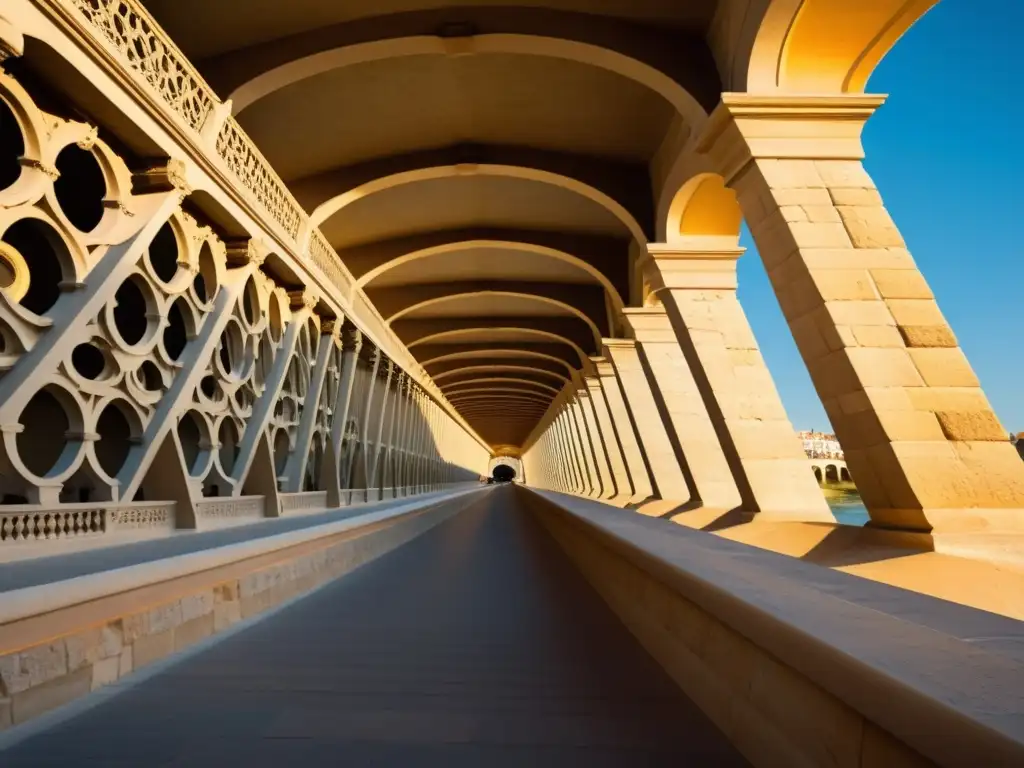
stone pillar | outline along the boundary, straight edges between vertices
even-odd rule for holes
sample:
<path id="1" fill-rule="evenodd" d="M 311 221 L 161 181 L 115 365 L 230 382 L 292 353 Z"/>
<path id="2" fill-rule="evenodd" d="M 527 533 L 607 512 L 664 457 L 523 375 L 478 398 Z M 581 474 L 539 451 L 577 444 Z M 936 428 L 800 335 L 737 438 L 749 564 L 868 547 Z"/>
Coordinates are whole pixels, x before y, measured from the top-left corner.
<path id="1" fill-rule="evenodd" d="M 761 518 L 830 522 L 835 521 L 809 468 L 805 454 L 790 422 L 736 294 L 736 261 L 744 250 L 736 247 L 734 237 L 705 237 L 680 238 L 671 244 L 650 244 L 643 268 L 652 288 L 664 303 L 679 342 L 731 470 L 745 511 L 758 513 Z"/>
<path id="2" fill-rule="evenodd" d="M 706 127 L 699 146 L 735 191 L 791 330 L 844 451 L 853 478 L 876 525 L 937 533 L 1011 530 L 1024 528 L 1024 469 L 923 278 L 862 163 L 861 128 L 883 98 L 864 95 L 794 97 L 726 94 Z"/>
<path id="3" fill-rule="evenodd" d="M 626 321 L 643 352 L 653 387 L 660 397 L 666 420 L 666 428 L 670 429 L 682 454 L 681 459 L 693 492 L 702 507 L 726 512 L 741 506 L 741 498 L 716 432 L 689 365 L 680 346 L 664 306 L 624 309 Z"/>
<path id="4" fill-rule="evenodd" d="M 628 503 L 637 504 L 648 500 L 654 493 L 649 473 L 629 411 L 626 405 L 615 368 L 607 358 L 592 358 L 596 368 L 597 376 L 608 410 L 613 429 L 618 441 L 632 487 L 632 494 Z"/>
<path id="5" fill-rule="evenodd" d="M 328 491 L 328 507 L 341 506 L 341 477 L 342 445 L 350 411 L 355 382 L 359 353 L 362 346 L 362 334 L 357 328 L 351 328 L 342 332 L 342 355 L 337 396 L 333 409 L 330 440 L 331 450 L 324 452 L 324 462 L 320 474 L 320 490 Z"/>
<path id="6" fill-rule="evenodd" d="M 633 490 L 621 448 L 602 388 L 600 377 L 596 373 L 585 377 L 584 381 L 589 392 L 589 401 L 594 412 L 599 440 L 605 452 L 615 491 L 605 497 L 621 507 L 632 501 Z M 602 359 L 602 364 L 607 365 Z"/>
<path id="7" fill-rule="evenodd" d="M 568 455 L 571 460 L 577 479 L 577 486 L 574 492 L 580 495 L 586 495 L 589 490 L 589 476 L 583 461 L 583 457 L 578 448 L 577 442 L 574 438 L 574 431 L 572 423 L 571 404 L 570 398 L 566 397 L 560 420 L 561 424 L 562 438 Z"/>
<path id="8" fill-rule="evenodd" d="M 568 404 L 569 429 L 571 437 L 575 443 L 576 451 L 580 458 L 581 467 L 584 473 L 584 496 L 597 497 L 601 491 L 600 479 L 595 466 L 592 453 L 588 449 L 588 444 L 585 427 L 582 420 L 582 411 L 577 393 L 573 394 Z"/>
<path id="9" fill-rule="evenodd" d="M 649 381 L 634 340 L 628 339 L 603 339 L 604 353 L 613 363 L 628 408 L 635 424 L 641 447 L 647 461 L 654 492 L 661 503 L 655 505 L 658 513 L 683 505 L 691 500 L 691 493 L 677 453 L 668 432 L 669 426 L 664 421 L 656 403 L 652 389 L 654 385 Z"/>
<path id="10" fill-rule="evenodd" d="M 595 408 L 589 389 L 584 383 L 584 387 L 577 390 L 583 436 L 589 456 L 594 461 L 594 468 L 600 483 L 600 488 L 595 497 L 607 500 L 613 498 L 617 492 L 606 447 L 597 422 Z"/>
<path id="11" fill-rule="evenodd" d="M 566 484 L 563 490 L 568 493 L 582 493 L 582 483 L 575 463 L 575 459 L 570 450 L 565 435 L 565 404 L 557 404 L 558 412 L 552 423 L 552 428 L 558 449 L 558 456 Z"/>

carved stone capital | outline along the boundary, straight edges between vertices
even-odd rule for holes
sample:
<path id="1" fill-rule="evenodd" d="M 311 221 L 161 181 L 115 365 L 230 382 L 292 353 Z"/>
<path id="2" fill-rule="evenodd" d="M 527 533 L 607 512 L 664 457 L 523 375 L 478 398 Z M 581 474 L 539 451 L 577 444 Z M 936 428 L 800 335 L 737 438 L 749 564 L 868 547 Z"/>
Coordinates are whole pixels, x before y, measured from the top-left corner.
<path id="1" fill-rule="evenodd" d="M 187 182 L 187 167 L 184 161 L 172 158 L 161 165 L 154 166 L 144 170 L 136 172 L 132 175 L 133 190 L 134 194 L 144 194 L 177 191 L 184 197 L 189 195 L 192 191 Z"/>
<path id="2" fill-rule="evenodd" d="M 311 310 L 319 304 L 320 298 L 318 294 L 307 288 L 303 289 L 288 291 L 288 295 L 291 307 L 294 311 L 304 307 Z"/>
<path id="3" fill-rule="evenodd" d="M 251 238 L 226 242 L 226 257 L 228 265 L 232 267 L 238 267 L 253 264 L 258 268 L 262 266 L 269 252 L 268 246 L 264 242 Z"/>

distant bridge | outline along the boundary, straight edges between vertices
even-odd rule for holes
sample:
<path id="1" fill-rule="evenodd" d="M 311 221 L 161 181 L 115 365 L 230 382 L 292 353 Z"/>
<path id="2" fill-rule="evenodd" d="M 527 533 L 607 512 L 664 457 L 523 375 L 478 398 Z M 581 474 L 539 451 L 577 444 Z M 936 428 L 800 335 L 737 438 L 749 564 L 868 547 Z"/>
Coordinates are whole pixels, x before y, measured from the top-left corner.
<path id="1" fill-rule="evenodd" d="M 845 460 L 839 459 L 808 459 L 819 485 L 826 482 L 834 483 L 843 481 L 847 482 L 851 481 L 851 476 Z"/>

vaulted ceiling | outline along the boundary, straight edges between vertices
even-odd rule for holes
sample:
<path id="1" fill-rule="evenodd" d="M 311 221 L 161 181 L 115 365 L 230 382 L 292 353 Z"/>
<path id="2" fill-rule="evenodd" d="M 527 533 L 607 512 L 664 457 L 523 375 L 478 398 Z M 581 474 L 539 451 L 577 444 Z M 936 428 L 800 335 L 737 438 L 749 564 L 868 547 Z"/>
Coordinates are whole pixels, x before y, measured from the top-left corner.
<path id="1" fill-rule="evenodd" d="M 717 0 L 479 0 L 458 6 L 427 0 L 146 0 L 147 7 L 223 98 L 231 98 L 236 116 L 348 265 L 375 305 L 469 423 L 492 445 L 521 445 L 560 389 L 601 352 L 601 337 L 617 334 L 620 309 L 630 301 L 633 247 L 655 238 L 659 186 L 665 181 L 665 161 L 692 135 L 720 97 L 721 83 L 711 46 Z M 767 0 L 723 0 L 735 17 L 761 15 Z"/>

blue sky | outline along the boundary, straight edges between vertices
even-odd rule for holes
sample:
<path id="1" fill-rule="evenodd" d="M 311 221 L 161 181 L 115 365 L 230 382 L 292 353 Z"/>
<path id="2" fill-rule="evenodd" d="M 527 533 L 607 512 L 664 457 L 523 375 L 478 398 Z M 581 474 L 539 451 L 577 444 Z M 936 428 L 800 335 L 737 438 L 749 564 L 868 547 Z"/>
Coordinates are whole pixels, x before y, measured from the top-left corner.
<path id="1" fill-rule="evenodd" d="M 1003 425 L 1010 431 L 1024 431 L 1024 246 L 1019 225 L 1024 222 L 1024 144 L 1019 130 L 1024 123 L 1020 78 L 1022 73 L 1020 31 L 1024 26 L 1024 0 L 942 0 L 901 39 L 876 70 L 866 90 L 889 95 L 889 99 L 868 123 L 864 133 L 865 163 L 978 376 Z M 739 264 L 740 295 L 795 429 L 827 429 L 828 422 L 748 234 L 742 243 L 749 249 Z"/>

